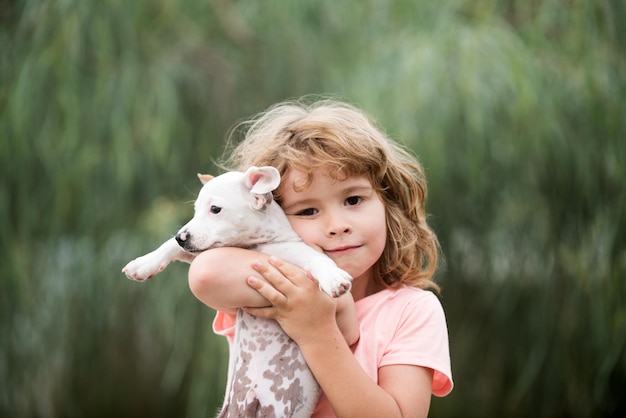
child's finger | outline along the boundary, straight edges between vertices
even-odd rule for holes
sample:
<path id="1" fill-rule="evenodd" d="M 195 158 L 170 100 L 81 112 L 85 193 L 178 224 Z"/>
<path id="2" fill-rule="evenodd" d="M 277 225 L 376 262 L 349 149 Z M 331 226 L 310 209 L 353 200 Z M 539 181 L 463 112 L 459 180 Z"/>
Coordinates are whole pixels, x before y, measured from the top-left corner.
<path id="1" fill-rule="evenodd" d="M 278 270 L 285 277 L 292 283 L 297 286 L 301 287 L 306 284 L 310 280 L 307 273 L 300 268 L 292 264 L 288 263 L 283 260 L 273 256 L 268 257 L 268 263 Z"/>
<path id="2" fill-rule="evenodd" d="M 290 265 L 278 259 L 274 259 L 277 265 L 272 264 L 258 260 L 251 266 L 264 277 L 267 281 L 269 283 L 280 292 L 286 295 L 293 289 L 293 286 L 298 282 L 294 278 L 297 273 L 295 268 L 289 268 Z"/>
<path id="3" fill-rule="evenodd" d="M 268 307 L 260 308 L 246 307 L 242 307 L 241 309 L 250 314 L 256 317 L 259 317 L 269 319 L 276 319 L 275 310 L 274 308 Z"/>
<path id="4" fill-rule="evenodd" d="M 270 283 L 265 282 L 251 275 L 247 280 L 248 285 L 254 289 L 262 296 L 269 301 L 272 306 L 276 306 L 281 304 L 285 302 L 286 296 L 278 290 Z"/>

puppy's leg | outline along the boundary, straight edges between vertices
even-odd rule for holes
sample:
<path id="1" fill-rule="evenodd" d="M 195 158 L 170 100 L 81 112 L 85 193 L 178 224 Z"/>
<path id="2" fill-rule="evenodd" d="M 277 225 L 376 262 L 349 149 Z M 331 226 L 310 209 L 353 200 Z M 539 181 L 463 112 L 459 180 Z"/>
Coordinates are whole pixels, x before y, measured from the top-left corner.
<path id="1" fill-rule="evenodd" d="M 318 282 L 320 289 L 332 297 L 336 297 L 345 293 L 351 289 L 352 277 L 346 272 L 338 267 L 332 259 L 323 253 L 316 250 L 300 241 L 301 242 L 285 242 L 264 244 L 259 250 L 268 254 L 276 256 L 309 271 Z"/>
<path id="2" fill-rule="evenodd" d="M 171 238 L 155 250 L 128 263 L 122 270 L 130 280 L 143 281 L 154 276 L 165 269 L 170 262 L 177 260 L 183 261 L 189 263 L 195 258 L 195 254 L 184 251 L 175 239 Z"/>
<path id="3" fill-rule="evenodd" d="M 320 289 L 332 297 L 338 297 L 350 291 L 352 283 L 352 277 L 346 272 L 338 267 L 333 260 L 323 254 L 319 253 L 310 258 L 310 266 L 308 270 L 311 274 L 318 282 Z"/>

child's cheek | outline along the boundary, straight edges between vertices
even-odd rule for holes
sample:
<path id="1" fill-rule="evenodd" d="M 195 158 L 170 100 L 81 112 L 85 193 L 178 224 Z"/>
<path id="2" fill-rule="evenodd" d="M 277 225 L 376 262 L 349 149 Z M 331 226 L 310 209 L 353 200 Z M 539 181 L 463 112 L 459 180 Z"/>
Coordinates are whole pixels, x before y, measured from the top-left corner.
<path id="1" fill-rule="evenodd" d="M 314 226 L 314 222 L 296 219 L 290 219 L 291 226 L 295 231 L 302 239 L 305 243 L 314 248 L 318 250 L 321 250 L 318 245 L 319 229 Z"/>

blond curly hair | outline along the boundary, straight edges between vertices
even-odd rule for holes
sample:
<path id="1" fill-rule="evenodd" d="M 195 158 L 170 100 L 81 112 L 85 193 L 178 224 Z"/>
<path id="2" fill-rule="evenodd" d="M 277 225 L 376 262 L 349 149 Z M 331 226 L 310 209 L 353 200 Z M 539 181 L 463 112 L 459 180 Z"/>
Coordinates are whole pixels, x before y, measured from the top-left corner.
<path id="1" fill-rule="evenodd" d="M 291 168 L 308 173 L 308 182 L 303 187 L 310 185 L 314 171 L 319 168 L 326 170 L 333 179 L 344 179 L 350 176 L 365 176 L 381 198 L 386 208 L 387 240 L 383 254 L 376 264 L 374 277 L 377 282 L 388 288 L 400 283 L 411 286 L 439 291 L 439 287 L 433 282 L 433 275 L 437 267 L 439 248 L 437 237 L 427 224 L 424 204 L 427 194 L 427 185 L 423 169 L 418 160 L 405 149 L 385 135 L 368 116 L 354 106 L 333 99 L 324 99 L 308 103 L 303 99 L 279 103 L 249 120 L 237 124 L 231 132 L 223 166 L 229 169 L 242 171 L 251 166 L 272 166 L 278 169 L 282 177 Z M 281 204 L 281 187 L 273 193 L 276 200 Z M 238 132 L 244 138 L 239 144 L 235 143 Z"/>

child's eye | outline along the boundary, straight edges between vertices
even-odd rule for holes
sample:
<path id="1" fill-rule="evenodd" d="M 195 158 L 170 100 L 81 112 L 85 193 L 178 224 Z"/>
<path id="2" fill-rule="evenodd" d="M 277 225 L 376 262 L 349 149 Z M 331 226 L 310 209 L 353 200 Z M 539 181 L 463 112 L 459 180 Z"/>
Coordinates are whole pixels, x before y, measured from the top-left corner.
<path id="1" fill-rule="evenodd" d="M 354 206 L 359 204 L 362 200 L 362 198 L 358 196 L 351 196 L 346 199 L 346 204 L 349 206 Z"/>
<path id="2" fill-rule="evenodd" d="M 307 208 L 296 213 L 297 216 L 312 216 L 316 214 L 317 212 L 317 210 L 313 208 Z"/>

